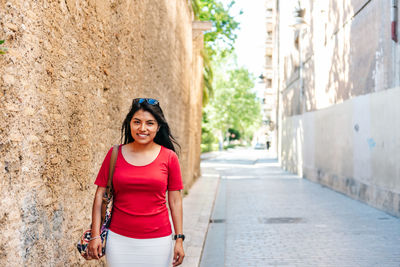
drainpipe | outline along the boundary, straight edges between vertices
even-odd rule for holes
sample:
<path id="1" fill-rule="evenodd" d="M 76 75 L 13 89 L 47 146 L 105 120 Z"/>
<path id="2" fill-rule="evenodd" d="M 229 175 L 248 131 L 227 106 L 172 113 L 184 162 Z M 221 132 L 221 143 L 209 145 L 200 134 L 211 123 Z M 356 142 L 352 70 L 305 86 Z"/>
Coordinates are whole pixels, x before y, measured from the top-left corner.
<path id="1" fill-rule="evenodd" d="M 398 18 L 397 13 L 397 0 L 392 0 L 391 15 L 391 37 L 393 41 L 397 43 L 398 39 L 397 38 L 397 22 Z"/>

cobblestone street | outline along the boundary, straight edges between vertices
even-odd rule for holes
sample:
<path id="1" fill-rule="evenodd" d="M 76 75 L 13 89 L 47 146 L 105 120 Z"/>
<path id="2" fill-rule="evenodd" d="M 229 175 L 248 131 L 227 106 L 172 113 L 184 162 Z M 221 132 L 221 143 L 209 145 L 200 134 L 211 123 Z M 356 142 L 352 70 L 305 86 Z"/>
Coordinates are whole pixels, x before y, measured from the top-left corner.
<path id="1" fill-rule="evenodd" d="M 400 266 L 400 219 L 317 184 L 288 173 L 280 169 L 276 160 L 268 156 L 266 150 L 237 149 L 221 153 L 202 162 L 202 169 L 219 173 L 220 180 L 205 244 L 201 259 L 200 266 L 205 267 L 232 266 L 372 266 Z"/>

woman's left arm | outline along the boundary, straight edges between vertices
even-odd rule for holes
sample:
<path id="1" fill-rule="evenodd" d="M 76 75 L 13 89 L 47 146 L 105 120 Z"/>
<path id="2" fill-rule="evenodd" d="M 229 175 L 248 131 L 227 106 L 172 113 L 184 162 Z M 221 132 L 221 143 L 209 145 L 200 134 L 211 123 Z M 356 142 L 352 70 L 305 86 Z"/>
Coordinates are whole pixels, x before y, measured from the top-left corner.
<path id="1" fill-rule="evenodd" d="M 170 208 L 175 234 L 183 234 L 183 215 L 182 200 L 181 191 L 168 191 L 168 203 Z M 173 266 L 177 266 L 181 264 L 185 255 L 184 256 L 183 244 L 183 240 L 180 238 L 175 241 L 173 261 Z"/>

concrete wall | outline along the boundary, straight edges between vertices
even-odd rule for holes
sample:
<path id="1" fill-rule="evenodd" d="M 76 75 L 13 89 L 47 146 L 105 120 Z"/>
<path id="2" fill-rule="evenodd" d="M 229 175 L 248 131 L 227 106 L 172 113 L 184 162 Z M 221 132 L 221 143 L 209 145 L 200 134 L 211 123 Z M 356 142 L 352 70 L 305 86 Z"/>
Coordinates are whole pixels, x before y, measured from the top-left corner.
<path id="1" fill-rule="evenodd" d="M 83 263 L 75 248 L 75 243 L 83 230 L 90 222 L 92 201 L 95 190 L 93 183 L 106 152 L 114 144 L 119 143 L 122 120 L 128 111 L 133 97 L 153 97 L 159 99 L 173 133 L 182 147 L 180 158 L 185 187 L 188 187 L 199 174 L 202 62 L 199 52 L 202 46 L 202 35 L 192 35 L 192 12 L 186 0 L 142 1 L 104 1 L 100 0 L 80 1 L 32 1 L 12 0 L 0 2 L 0 39 L 6 39 L 4 46 L 9 48 L 9 53 L 0 57 L 0 188 L 3 193 L 0 203 L 0 266 L 54 266 L 75 265 Z"/>
<path id="2" fill-rule="evenodd" d="M 400 123 L 394 123 L 400 121 L 400 107 L 395 99 L 400 99 L 400 87 L 371 94 L 360 96 L 328 108 L 295 116 L 288 117 L 283 120 L 282 164 L 290 171 L 298 173 L 306 178 L 332 188 L 338 191 L 400 217 L 400 167 L 398 163 L 400 159 Z"/>
<path id="3" fill-rule="evenodd" d="M 285 168 L 377 207 L 400 217 L 400 170 L 394 163 L 400 153 L 399 110 L 396 106 L 399 98 L 400 72 L 400 45 L 391 40 L 391 1 L 367 0 L 345 1 L 341 0 L 315 1 L 302 0 L 301 5 L 305 10 L 304 18 L 307 24 L 297 31 L 289 25 L 293 23 L 292 12 L 298 1 L 279 1 L 279 20 L 278 64 L 280 99 L 280 112 L 279 133 L 281 162 Z"/>

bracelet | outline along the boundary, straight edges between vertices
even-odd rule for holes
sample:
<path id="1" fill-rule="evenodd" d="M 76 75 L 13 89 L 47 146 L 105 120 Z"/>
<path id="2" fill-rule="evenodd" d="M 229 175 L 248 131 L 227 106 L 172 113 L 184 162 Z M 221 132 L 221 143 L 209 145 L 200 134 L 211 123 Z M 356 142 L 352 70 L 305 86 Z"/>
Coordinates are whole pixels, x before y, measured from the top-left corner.
<path id="1" fill-rule="evenodd" d="M 88 240 L 90 241 L 95 240 L 93 239 L 101 238 L 100 234 L 99 236 L 92 237 Z"/>

